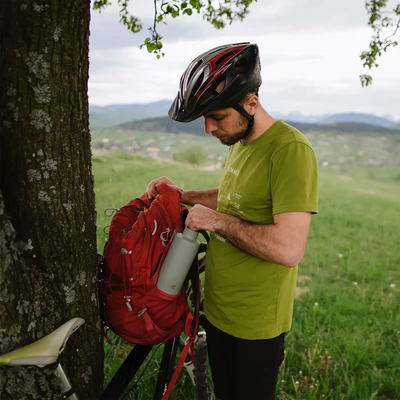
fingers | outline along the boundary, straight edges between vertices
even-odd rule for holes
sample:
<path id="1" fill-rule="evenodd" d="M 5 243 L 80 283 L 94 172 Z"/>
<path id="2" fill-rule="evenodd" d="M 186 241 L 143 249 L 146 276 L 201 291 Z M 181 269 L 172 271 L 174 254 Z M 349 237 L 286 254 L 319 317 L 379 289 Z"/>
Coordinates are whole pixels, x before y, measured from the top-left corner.
<path id="1" fill-rule="evenodd" d="M 193 215 L 192 211 L 189 211 L 189 213 L 186 218 L 185 223 L 185 224 L 189 229 L 194 230 L 199 230 L 196 227 L 195 223 L 193 219 Z"/>
<path id="2" fill-rule="evenodd" d="M 148 186 L 147 187 L 146 192 L 148 196 L 149 199 L 151 199 L 155 198 L 158 192 L 155 185 L 152 180 Z"/>
<path id="3" fill-rule="evenodd" d="M 155 198 L 157 195 L 158 194 L 157 185 L 161 183 L 162 182 L 168 184 L 169 186 L 176 187 L 176 185 L 166 177 L 160 177 L 162 178 L 158 178 L 150 182 L 147 187 L 146 192 L 150 200 Z"/>
<path id="4" fill-rule="evenodd" d="M 185 222 L 186 226 L 193 230 L 197 231 L 201 229 L 210 230 L 210 225 L 211 220 L 210 218 L 213 211 L 206 207 L 198 204 L 196 204 L 189 212 Z"/>

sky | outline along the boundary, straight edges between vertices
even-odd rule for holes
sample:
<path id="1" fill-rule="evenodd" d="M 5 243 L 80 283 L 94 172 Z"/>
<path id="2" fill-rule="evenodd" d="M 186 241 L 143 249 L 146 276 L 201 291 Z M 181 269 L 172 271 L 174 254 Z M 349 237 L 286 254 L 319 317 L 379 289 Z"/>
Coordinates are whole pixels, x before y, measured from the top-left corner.
<path id="1" fill-rule="evenodd" d="M 217 30 L 199 15 L 182 16 L 175 19 L 169 18 L 167 25 L 162 25 L 159 30 L 163 38 L 165 56 L 159 60 L 145 49 L 138 49 L 148 35 L 147 27 L 152 26 L 153 10 L 153 1 L 130 0 L 130 12 L 142 21 L 144 30 L 135 34 L 128 31 L 119 21 L 118 6 L 114 4 L 101 12 L 92 11 L 91 23 L 89 97 L 91 105 L 100 105 L 142 103 L 173 99 L 176 95 L 181 74 L 195 57 L 207 50 L 222 44 L 248 41 L 259 44 L 263 81 L 260 91 L 260 100 L 266 111 L 283 114 L 296 113 L 307 115 L 319 115 L 346 112 L 370 113 L 381 116 L 391 115 L 395 120 L 400 120 L 400 46 L 391 49 L 378 60 L 379 69 L 365 70 L 359 57 L 362 51 L 367 50 L 373 31 L 367 26 L 368 17 L 362 0 L 262 0 L 250 5 L 250 12 L 243 22 L 238 21 L 222 30 Z M 370 73 L 373 77 L 373 85 L 366 88 L 361 87 L 359 75 Z M 397 3 L 397 0 L 390 0 L 389 5 Z"/>

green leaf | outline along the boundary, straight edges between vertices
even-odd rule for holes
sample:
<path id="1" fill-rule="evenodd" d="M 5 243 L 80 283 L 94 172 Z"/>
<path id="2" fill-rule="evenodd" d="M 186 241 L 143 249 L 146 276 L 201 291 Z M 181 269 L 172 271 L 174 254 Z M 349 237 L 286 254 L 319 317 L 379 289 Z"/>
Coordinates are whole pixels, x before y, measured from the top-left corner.
<path id="1" fill-rule="evenodd" d="M 93 10 L 99 10 L 100 13 L 102 9 L 108 7 L 106 6 L 110 6 L 112 4 L 107 0 L 95 0 L 93 4 Z"/>
<path id="2" fill-rule="evenodd" d="M 150 54 L 151 53 L 155 50 L 155 44 L 153 43 L 147 43 L 147 50 Z"/>
<path id="3" fill-rule="evenodd" d="M 368 75 L 360 75 L 360 78 L 362 87 L 366 87 L 370 85 L 372 85 L 372 80 L 373 80 L 372 76 Z"/>
<path id="4" fill-rule="evenodd" d="M 187 14 L 187 15 L 191 16 L 193 12 L 192 9 L 188 8 L 184 10 L 183 13 L 183 14 Z"/>
<path id="5" fill-rule="evenodd" d="M 146 44 L 151 41 L 151 38 L 149 37 L 147 37 L 144 42 Z"/>
<path id="6" fill-rule="evenodd" d="M 172 17 L 172 18 L 176 18 L 180 14 L 180 10 L 178 6 L 174 5 L 175 6 L 170 7 L 170 13 Z"/>

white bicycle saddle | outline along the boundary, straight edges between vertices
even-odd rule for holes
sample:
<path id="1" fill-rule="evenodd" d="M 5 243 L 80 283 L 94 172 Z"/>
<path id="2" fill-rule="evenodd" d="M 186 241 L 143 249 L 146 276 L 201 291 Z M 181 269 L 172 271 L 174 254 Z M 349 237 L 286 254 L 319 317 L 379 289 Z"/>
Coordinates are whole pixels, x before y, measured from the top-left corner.
<path id="1" fill-rule="evenodd" d="M 0 356 L 0 365 L 16 366 L 27 365 L 43 367 L 52 364 L 56 362 L 60 353 L 62 352 L 69 337 L 75 331 L 86 322 L 81 318 L 73 318 L 52 332 L 41 339 L 33 343 Z"/>

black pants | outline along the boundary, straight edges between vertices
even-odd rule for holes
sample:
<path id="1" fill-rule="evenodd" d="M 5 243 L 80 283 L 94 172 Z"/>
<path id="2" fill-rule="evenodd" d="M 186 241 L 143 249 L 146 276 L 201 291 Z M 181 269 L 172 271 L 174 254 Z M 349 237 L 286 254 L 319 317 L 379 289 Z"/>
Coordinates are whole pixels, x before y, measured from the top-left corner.
<path id="1" fill-rule="evenodd" d="M 275 399 L 276 384 L 278 379 L 279 367 L 284 358 L 284 333 L 275 338 L 262 340 L 250 340 L 240 339 L 223 332 L 207 321 L 206 328 L 208 353 L 212 374 L 215 395 L 218 399 L 229 400 L 252 400 L 256 399 L 269 400 Z"/>

